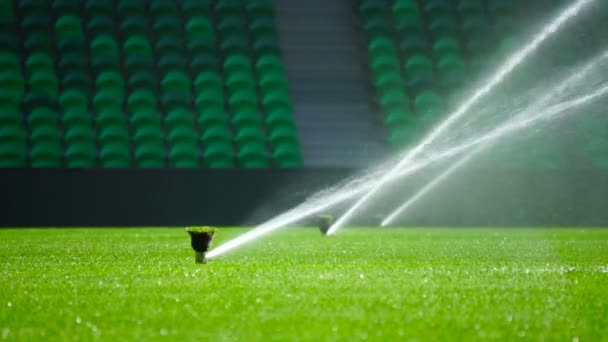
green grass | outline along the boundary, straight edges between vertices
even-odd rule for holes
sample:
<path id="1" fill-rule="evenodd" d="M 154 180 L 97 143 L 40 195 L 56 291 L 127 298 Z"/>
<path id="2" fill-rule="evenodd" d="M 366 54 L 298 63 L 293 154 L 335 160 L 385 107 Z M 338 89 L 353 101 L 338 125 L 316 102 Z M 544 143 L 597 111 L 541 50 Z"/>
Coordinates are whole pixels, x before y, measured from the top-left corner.
<path id="1" fill-rule="evenodd" d="M 323 237 L 317 229 L 294 229 L 279 232 L 203 265 L 195 264 L 187 233 L 180 229 L 98 229 L 0 230 L 0 337 L 17 340 L 153 340 L 165 338 L 172 340 L 319 340 L 476 340 L 480 339 L 519 340 L 599 341 L 608 339 L 608 229 L 346 229 L 335 236 Z M 216 233 L 215 245 L 241 233 L 241 229 L 221 229 Z"/>

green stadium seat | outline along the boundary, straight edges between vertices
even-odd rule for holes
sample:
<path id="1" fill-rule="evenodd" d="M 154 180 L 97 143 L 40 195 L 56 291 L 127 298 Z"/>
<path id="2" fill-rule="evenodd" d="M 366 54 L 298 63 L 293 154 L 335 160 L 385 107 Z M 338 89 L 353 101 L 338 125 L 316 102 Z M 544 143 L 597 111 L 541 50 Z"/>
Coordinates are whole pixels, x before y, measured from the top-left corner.
<path id="1" fill-rule="evenodd" d="M 139 89 L 132 92 L 129 96 L 127 100 L 127 107 L 129 112 L 134 113 L 140 110 L 155 110 L 157 103 L 156 97 L 153 92 L 143 89 Z"/>
<path id="2" fill-rule="evenodd" d="M 483 15 L 472 15 L 462 19 L 460 28 L 463 34 L 468 38 L 484 35 L 484 34 L 488 29 L 489 25 L 486 19 Z"/>
<path id="3" fill-rule="evenodd" d="M 90 168 L 96 166 L 96 161 L 95 146 L 92 144 L 79 144 L 69 144 L 66 148 L 64 155 L 66 161 L 67 167 L 72 168 Z"/>
<path id="4" fill-rule="evenodd" d="M 250 12 L 253 17 L 260 16 L 273 16 L 274 12 L 273 11 L 273 2 L 270 0 L 251 0 L 246 2 L 246 9 Z"/>
<path id="5" fill-rule="evenodd" d="M 454 35 L 458 30 L 458 22 L 455 16 L 447 15 L 442 16 L 438 16 L 431 18 L 429 22 L 427 27 L 433 36 L 437 37 Z"/>
<path id="6" fill-rule="evenodd" d="M 29 52 L 42 51 L 47 52 L 51 50 L 53 45 L 53 41 L 50 37 L 49 32 L 38 32 L 34 33 L 28 33 L 25 38 L 24 48 Z"/>
<path id="7" fill-rule="evenodd" d="M 87 21 L 86 25 L 87 31 L 90 37 L 94 37 L 106 35 L 108 36 L 112 36 L 116 33 L 114 21 L 111 14 L 95 14 Z"/>
<path id="8" fill-rule="evenodd" d="M 115 71 L 103 71 L 96 77 L 95 85 L 98 90 L 110 90 L 116 93 L 124 94 L 125 90 L 125 83 L 122 75 Z"/>
<path id="9" fill-rule="evenodd" d="M 420 9 L 417 0 L 396 0 L 392 6 L 392 10 L 395 16 L 399 18 L 407 17 L 408 18 L 416 17 L 420 16 Z"/>
<path id="10" fill-rule="evenodd" d="M 386 112 L 393 110 L 405 108 L 409 108 L 409 100 L 405 94 L 401 89 L 395 89 L 395 90 L 388 92 L 384 94 L 379 97 L 379 102 L 382 109 Z"/>
<path id="11" fill-rule="evenodd" d="M 242 92 L 255 93 L 255 88 L 256 86 L 253 74 L 251 73 L 242 72 L 238 73 L 229 74 L 226 79 L 226 85 L 232 93 L 238 93 Z"/>
<path id="12" fill-rule="evenodd" d="M 129 17 L 142 15 L 146 14 L 147 10 L 147 2 L 149 1 L 143 0 L 119 0 L 116 8 L 118 13 L 123 17 Z"/>
<path id="13" fill-rule="evenodd" d="M 157 67 L 160 72 L 164 74 L 175 72 L 182 72 L 188 68 L 186 58 L 183 53 L 173 52 L 164 52 L 162 57 L 158 58 Z"/>
<path id="14" fill-rule="evenodd" d="M 272 157 L 278 167 L 285 168 L 296 168 L 302 166 L 302 158 L 299 152 L 298 144 L 291 145 L 285 144 L 273 148 Z"/>
<path id="15" fill-rule="evenodd" d="M 72 52 L 67 52 L 63 53 L 59 59 L 58 65 L 58 69 L 60 74 L 65 74 L 70 72 L 76 70 L 84 72 L 88 72 L 88 59 L 86 53 L 83 51 L 74 51 Z"/>
<path id="16" fill-rule="evenodd" d="M 48 32 L 50 25 L 50 16 L 49 9 L 44 9 L 40 11 L 22 10 L 24 16 L 21 21 L 21 27 L 25 33 L 44 32 Z"/>
<path id="17" fill-rule="evenodd" d="M 152 27 L 154 33 L 155 33 L 160 37 L 180 39 L 183 35 L 182 30 L 182 22 L 180 18 L 164 15 L 156 18 L 153 22 Z"/>
<path id="18" fill-rule="evenodd" d="M 268 162 L 266 149 L 263 144 L 253 143 L 249 143 L 244 145 L 239 146 L 237 155 L 241 166 L 247 168 L 265 168 L 269 166 Z"/>
<path id="19" fill-rule="evenodd" d="M 158 82 L 155 75 L 152 71 L 148 70 L 138 70 L 132 72 L 127 81 L 128 87 L 132 90 L 136 89 L 139 90 L 145 90 L 149 91 L 153 93 L 156 92 Z M 141 69 L 148 69 L 151 67 L 147 66 Z"/>
<path id="20" fill-rule="evenodd" d="M 195 128 L 192 123 L 184 124 L 183 123 L 168 129 L 167 138 L 169 145 L 169 154 L 174 147 L 182 145 L 183 146 L 190 146 L 195 149 L 197 145 L 197 136 Z"/>
<path id="21" fill-rule="evenodd" d="M 23 96 L 25 87 L 23 78 L 18 71 L 13 69 L 9 70 L 3 69 L 5 70 L 0 70 L 0 100 L 3 105 L 13 104 L 16 108 L 20 102 Z"/>
<path id="22" fill-rule="evenodd" d="M 507 16 L 513 13 L 515 9 L 515 5 L 513 0 L 489 0 L 487 7 L 489 12 L 494 16 Z"/>
<path id="23" fill-rule="evenodd" d="M 161 127 L 161 119 L 159 113 L 152 108 L 143 108 L 131 113 L 129 120 L 132 126 L 136 129 L 143 127 Z"/>
<path id="24" fill-rule="evenodd" d="M 203 154 L 204 160 L 206 165 L 211 168 L 230 168 L 234 167 L 234 153 L 232 145 L 227 143 L 213 143 L 205 146 Z"/>
<path id="25" fill-rule="evenodd" d="M 164 146 L 159 144 L 140 144 L 135 147 L 134 155 L 136 167 L 147 168 L 163 168 L 165 165 L 165 157 Z"/>
<path id="26" fill-rule="evenodd" d="M 56 113 L 51 110 L 47 108 L 35 108 L 27 117 L 28 126 L 31 130 L 35 130 L 41 127 L 49 126 L 53 127 L 57 127 L 58 117 Z"/>
<path id="27" fill-rule="evenodd" d="M 161 83 L 164 92 L 173 92 L 181 94 L 187 97 L 188 100 L 190 100 L 192 92 L 191 93 L 190 79 L 184 73 L 180 72 L 173 71 L 166 74 Z"/>
<path id="28" fill-rule="evenodd" d="M 428 15 L 433 16 L 440 15 L 448 13 L 451 13 L 453 9 L 451 4 L 451 0 L 426 0 L 423 6 L 424 10 Z"/>
<path id="29" fill-rule="evenodd" d="M 129 150 L 128 146 L 126 142 L 107 142 L 109 143 L 102 144 L 99 155 L 102 167 L 107 168 L 126 168 L 130 166 L 130 161 Z"/>
<path id="30" fill-rule="evenodd" d="M 179 16 L 178 2 L 170 0 L 150 0 L 149 10 L 153 17 L 158 17 L 165 16 L 174 17 L 174 18 Z"/>
<path id="31" fill-rule="evenodd" d="M 227 75 L 235 74 L 241 72 L 251 72 L 252 68 L 250 60 L 246 57 L 242 55 L 232 55 L 227 57 L 224 61 L 224 70 Z"/>
<path id="32" fill-rule="evenodd" d="M 233 112 L 237 114 L 244 113 L 249 114 L 247 113 L 257 112 L 258 105 L 257 102 L 257 97 L 255 93 L 245 92 L 240 92 L 232 93 L 229 98 L 229 105 Z"/>
<path id="33" fill-rule="evenodd" d="M 133 137 L 135 152 L 135 158 L 137 163 L 140 159 L 138 156 L 147 155 L 146 159 L 153 157 L 160 163 L 164 163 L 165 155 L 165 143 L 161 127 L 146 126 L 148 127 L 140 127 L 135 129 Z"/>
<path id="34" fill-rule="evenodd" d="M 84 3 L 85 12 L 95 14 L 111 15 L 114 9 L 113 7 L 113 3 L 105 0 L 86 0 Z M 65 0 L 68 1 L 70 0 Z"/>
<path id="35" fill-rule="evenodd" d="M 288 90 L 288 82 L 286 77 L 283 72 L 270 72 L 264 73 L 259 75 L 258 79 L 258 83 L 264 93 L 275 91 L 282 91 L 287 94 Z"/>
<path id="36" fill-rule="evenodd" d="M 63 15 L 56 20 L 55 27 L 55 31 L 58 39 L 72 38 L 73 37 L 79 38 L 83 38 L 84 36 L 80 19 L 77 17 L 70 15 Z"/>
<path id="37" fill-rule="evenodd" d="M 224 53 L 229 55 L 232 54 L 247 54 L 249 47 L 249 41 L 244 33 L 233 33 L 223 37 L 223 38 L 220 44 L 221 49 Z"/>
<path id="38" fill-rule="evenodd" d="M 180 126 L 194 127 L 194 119 L 193 115 L 189 110 L 182 108 L 177 108 L 168 112 L 165 118 L 165 123 L 170 127 L 182 127 Z"/>
<path id="39" fill-rule="evenodd" d="M 397 149 L 401 149 L 408 144 L 417 138 L 418 134 L 418 130 L 411 127 L 400 127 L 395 129 L 391 129 L 387 138 L 388 141 L 391 146 Z"/>
<path id="40" fill-rule="evenodd" d="M 96 93 L 93 99 L 93 106 L 95 113 L 99 114 L 99 113 L 107 110 L 112 111 L 120 110 L 123 106 L 124 99 L 123 95 L 120 91 L 116 91 L 112 89 L 99 89 Z"/>
<path id="41" fill-rule="evenodd" d="M 459 0 L 456 7 L 458 11 L 462 16 L 466 17 L 472 15 L 478 15 L 484 12 L 483 0 Z"/>
<path id="42" fill-rule="evenodd" d="M 276 72 L 280 73 L 284 73 L 284 68 L 283 64 L 281 60 L 278 56 L 274 55 L 264 55 L 258 59 L 255 65 L 258 73 L 263 74 Z"/>
<path id="43" fill-rule="evenodd" d="M 88 111 L 75 108 L 64 112 L 61 117 L 62 122 L 65 127 L 69 127 L 84 126 L 90 127 L 92 124 L 92 118 Z"/>
<path id="44" fill-rule="evenodd" d="M 45 92 L 37 90 L 30 89 L 25 95 L 22 99 L 21 103 L 25 112 L 29 112 L 33 110 L 38 107 L 53 108 L 56 104 L 56 98 Z"/>
<path id="45" fill-rule="evenodd" d="M 399 46 L 402 51 L 407 55 L 414 54 L 424 54 L 428 49 L 429 44 L 426 38 L 421 35 L 412 34 L 406 36 L 401 42 Z"/>
<path id="46" fill-rule="evenodd" d="M 244 9 L 244 2 L 237 0 L 218 0 L 215 4 L 215 11 L 221 16 L 236 15 L 240 15 Z"/>
<path id="47" fill-rule="evenodd" d="M 432 60 L 426 56 L 422 55 L 414 55 L 408 58 L 405 64 L 406 76 L 407 82 L 409 86 L 414 87 L 418 87 L 423 86 L 432 85 L 434 81 L 434 69 Z"/>
<path id="48" fill-rule="evenodd" d="M 275 127 L 269 131 L 268 137 L 271 145 L 276 146 L 283 144 L 297 144 L 297 135 L 296 130 L 294 126 L 290 124 L 287 124 Z"/>
<path id="49" fill-rule="evenodd" d="M 61 163 L 61 143 L 60 136 L 56 122 L 54 124 L 50 123 L 44 124 L 42 120 L 34 124 L 30 124 L 29 133 L 30 147 L 30 155 L 31 165 L 34 167 L 58 167 Z"/>
<path id="50" fill-rule="evenodd" d="M 430 123 L 434 123 L 436 116 L 440 114 L 443 110 L 443 101 L 441 96 L 437 93 L 431 90 L 425 90 L 420 93 L 415 97 L 414 102 L 414 109 L 416 114 L 423 117 Z"/>
<path id="51" fill-rule="evenodd" d="M 88 73 L 76 70 L 64 74 L 61 80 L 61 85 L 62 89 L 77 89 L 88 94 L 91 92 L 93 82 L 91 78 Z"/>
<path id="52" fill-rule="evenodd" d="M 182 12 L 185 16 L 190 18 L 209 15 L 211 11 L 211 6 L 212 0 L 182 0 Z"/>
<path id="53" fill-rule="evenodd" d="M 108 35 L 99 35 L 93 39 L 90 45 L 90 50 L 92 59 L 95 59 L 97 57 L 106 56 L 114 58 L 117 60 L 120 60 L 120 52 L 118 44 L 115 39 Z"/>
<path id="54" fill-rule="evenodd" d="M 436 39 L 432 47 L 434 55 L 438 58 L 441 58 L 448 55 L 457 55 L 461 54 L 460 44 L 457 39 L 447 36 Z"/>
<path id="55" fill-rule="evenodd" d="M 187 94 L 180 92 L 164 92 L 161 97 L 161 105 L 164 111 L 168 111 L 179 108 L 191 108 L 191 98 Z"/>
<path id="56" fill-rule="evenodd" d="M 383 13 L 367 17 L 364 21 L 362 26 L 364 31 L 368 37 L 372 37 L 382 35 L 388 35 L 392 30 L 391 23 L 385 19 Z"/>
<path id="57" fill-rule="evenodd" d="M 46 94 L 52 98 L 56 98 L 58 94 L 59 83 L 55 75 L 51 73 L 41 72 L 36 72 L 31 75 L 28 79 L 28 85 L 29 89 Z"/>
<path id="58" fill-rule="evenodd" d="M 383 0 L 361 0 L 358 7 L 359 11 L 364 14 L 369 14 L 382 13 L 387 8 L 388 2 L 387 2 Z"/>
<path id="59" fill-rule="evenodd" d="M 25 64 L 25 68 L 27 72 L 27 75 L 31 75 L 35 73 L 52 73 L 54 70 L 54 62 L 52 58 L 48 54 L 40 53 L 33 53 L 26 59 Z M 10 67 L 18 67 L 18 64 L 13 65 L 11 63 Z M 0 61 L 0 65 L 4 65 L 9 66 L 1 62 Z"/>
<path id="60" fill-rule="evenodd" d="M 183 168 L 198 168 L 200 165 L 198 154 L 198 150 L 196 145 L 185 145 L 179 144 L 170 148 L 169 155 L 169 160 L 172 167 Z"/>
<path id="61" fill-rule="evenodd" d="M 120 26 L 120 30 L 123 36 L 127 36 L 135 37 L 133 36 L 142 37 L 148 35 L 148 19 L 147 15 L 143 14 L 139 14 L 137 15 L 131 15 L 127 16 L 121 21 Z"/>
<path id="62" fill-rule="evenodd" d="M 203 145 L 224 144 L 232 144 L 232 134 L 227 124 L 223 121 L 212 121 L 214 122 L 209 122 L 203 127 L 203 132 L 201 136 L 201 141 Z"/>
<path id="63" fill-rule="evenodd" d="M 221 93 L 223 86 L 222 80 L 219 74 L 215 72 L 211 71 L 205 71 L 197 75 L 194 81 L 194 88 L 197 93 L 202 93 L 206 91 L 218 92 Z"/>
<path id="64" fill-rule="evenodd" d="M 103 129 L 111 127 L 126 127 L 126 117 L 122 112 L 120 107 L 115 109 L 106 109 L 98 113 L 95 118 L 97 126 L 101 127 Z"/>
<path id="65" fill-rule="evenodd" d="M 464 83 L 467 77 L 467 71 L 466 66 L 464 60 L 459 56 L 454 55 L 450 56 L 446 56 L 439 60 L 437 67 L 439 76 L 440 82 L 443 86 L 447 88 L 451 88 L 460 85 Z"/>
<path id="66" fill-rule="evenodd" d="M 207 71 L 217 71 L 219 64 L 219 59 L 217 55 L 209 53 L 202 53 L 195 56 L 191 58 L 190 65 L 190 69 L 192 73 L 197 74 Z"/>
<path id="67" fill-rule="evenodd" d="M 126 40 L 123 45 L 124 53 L 126 56 L 133 55 L 138 55 L 152 56 L 152 51 L 150 43 L 144 36 L 137 35 L 133 35 Z"/>
<path id="68" fill-rule="evenodd" d="M 52 9 L 57 13 L 61 13 L 65 15 L 78 16 L 81 12 L 81 8 L 80 3 L 76 1 L 64 0 L 53 0 L 51 6 Z"/>
<path id="69" fill-rule="evenodd" d="M 183 37 L 179 36 L 163 36 L 158 38 L 155 42 L 154 47 L 156 52 L 162 54 L 172 53 L 184 55 L 186 45 Z"/>
<path id="70" fill-rule="evenodd" d="M 270 111 L 266 111 L 266 115 L 264 117 L 264 121 L 269 130 L 271 131 L 277 128 L 282 127 L 289 126 L 293 126 L 293 118 L 290 110 L 279 109 L 279 110 Z"/>

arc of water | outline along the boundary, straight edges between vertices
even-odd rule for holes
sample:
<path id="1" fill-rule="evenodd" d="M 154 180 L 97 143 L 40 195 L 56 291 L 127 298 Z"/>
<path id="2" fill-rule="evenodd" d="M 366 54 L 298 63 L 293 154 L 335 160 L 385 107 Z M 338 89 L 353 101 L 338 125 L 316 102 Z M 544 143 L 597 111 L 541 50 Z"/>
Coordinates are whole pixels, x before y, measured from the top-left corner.
<path id="1" fill-rule="evenodd" d="M 608 94 L 608 81 L 595 91 L 589 94 L 568 101 L 564 101 L 534 115 L 517 122 L 510 122 L 497 128 L 482 136 L 428 157 L 407 168 L 400 170 L 390 181 L 409 175 L 432 164 L 460 154 L 478 145 L 494 141 L 525 128 L 533 126 L 545 120 L 549 120 L 562 113 L 588 103 L 600 97 Z M 217 247 L 207 254 L 207 258 L 214 258 L 255 239 L 290 224 L 317 213 L 370 190 L 376 184 L 372 182 L 367 182 L 358 186 L 333 195 L 333 196 L 317 203 L 307 204 L 300 206 L 288 211 Z"/>
<path id="2" fill-rule="evenodd" d="M 428 183 L 383 219 L 380 226 L 386 226 L 399 217 L 410 207 L 424 196 L 429 193 L 451 175 L 484 150 L 490 147 L 492 144 L 489 146 L 480 146 L 469 152 L 443 172 Z M 522 117 L 530 115 L 538 111 L 543 107 L 550 103 L 551 100 L 557 97 L 573 84 L 583 80 L 588 77 L 598 64 L 608 58 L 608 51 L 605 51 L 596 58 L 582 67 L 579 71 L 572 74 L 559 82 L 559 84 L 527 108 L 509 120 L 512 121 L 521 120 Z"/>
<path id="3" fill-rule="evenodd" d="M 566 22 L 578 13 L 586 5 L 587 5 L 595 0 L 577 0 L 563 11 L 537 34 L 528 44 L 507 59 L 506 61 L 488 81 L 469 98 L 462 103 L 454 112 L 448 115 L 446 119 L 437 126 L 417 145 L 406 153 L 404 157 L 391 169 L 375 183 L 374 187 L 351 206 L 328 230 L 327 235 L 333 234 L 337 231 L 353 216 L 355 212 L 365 204 L 394 176 L 404 167 L 410 163 L 425 147 L 431 143 L 442 134 L 454 123 L 458 120 L 474 105 L 483 97 L 491 91 L 526 58 L 540 46 L 545 40 L 559 29 Z"/>

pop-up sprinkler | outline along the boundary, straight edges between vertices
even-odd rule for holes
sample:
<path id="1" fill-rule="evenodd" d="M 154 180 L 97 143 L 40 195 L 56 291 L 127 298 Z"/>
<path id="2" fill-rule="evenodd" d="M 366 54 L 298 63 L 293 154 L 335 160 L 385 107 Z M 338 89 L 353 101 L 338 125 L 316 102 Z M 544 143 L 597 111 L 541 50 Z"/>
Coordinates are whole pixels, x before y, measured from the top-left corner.
<path id="1" fill-rule="evenodd" d="M 317 224 L 320 230 L 323 235 L 327 235 L 327 233 L 334 221 L 334 219 L 332 215 L 319 215 L 317 218 Z"/>
<path id="2" fill-rule="evenodd" d="M 195 263 L 206 263 L 206 253 L 209 249 L 212 240 L 216 230 L 216 228 L 212 227 L 189 227 L 185 230 L 190 234 L 191 240 L 191 245 L 195 252 Z"/>

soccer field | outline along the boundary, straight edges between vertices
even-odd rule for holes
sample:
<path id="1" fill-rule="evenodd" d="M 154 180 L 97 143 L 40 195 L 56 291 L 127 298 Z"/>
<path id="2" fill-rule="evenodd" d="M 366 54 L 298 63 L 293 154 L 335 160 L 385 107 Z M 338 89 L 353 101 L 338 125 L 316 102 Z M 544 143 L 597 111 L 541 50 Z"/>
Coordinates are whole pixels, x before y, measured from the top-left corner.
<path id="1" fill-rule="evenodd" d="M 94 340 L 260 340 L 344 340 L 452 340 L 505 339 L 579 341 L 608 340 L 608 229 L 396 229 L 360 228 L 346 229 L 335 236 L 323 237 L 317 229 L 293 229 L 277 232 L 202 265 L 194 263 L 194 255 L 185 229 L 46 229 L 0 230 L 0 264 L 0 331 L 2 339 L 19 340 Z M 245 230 L 224 228 L 217 231 L 214 246 L 240 234 Z"/>

